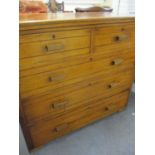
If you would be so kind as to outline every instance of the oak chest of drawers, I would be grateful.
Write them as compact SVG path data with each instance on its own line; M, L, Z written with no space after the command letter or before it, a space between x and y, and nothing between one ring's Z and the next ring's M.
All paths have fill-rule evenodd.
M78 14L40 14L36 15L32 14L20 16L20 49L19 47L20 57L20 121L29 150L39 147L46 143L70 132L80 128L94 121L124 109L127 103L134 74L134 17L126 17L110 15L106 15L95 13L80 13Z

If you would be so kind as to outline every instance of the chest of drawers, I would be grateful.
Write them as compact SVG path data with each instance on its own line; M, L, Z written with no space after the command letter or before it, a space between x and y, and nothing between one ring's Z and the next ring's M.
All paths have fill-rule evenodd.
M20 121L29 150L42 146L48 142L68 133L78 129L94 121L105 117L121 110L124 109L127 103L134 74L134 17L125 17L110 15L106 15L94 13L82 13L80 14L42 14L34 15L32 14L20 16L20 44L19 48L20 62Z

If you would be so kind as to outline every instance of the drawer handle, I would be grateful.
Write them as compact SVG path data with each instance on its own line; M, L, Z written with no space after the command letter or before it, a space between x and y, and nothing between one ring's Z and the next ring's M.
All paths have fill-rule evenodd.
M61 50L64 49L64 45L62 44L51 44L49 45L45 45L44 50L46 52L54 53L56 49L57 50Z
M126 35L119 35L114 37L114 41L118 42L119 41L123 41L127 39L129 37Z
M66 107L67 101L63 101L65 102L61 102L52 104L52 108L56 110L59 109L64 109Z
M108 88L113 88L117 86L118 84L119 83L114 83L116 82L110 84L109 83Z
M114 65L118 65L122 63L123 61L123 59L116 59L112 61L111 64Z
M109 111L109 108L107 107L105 107L105 111Z
M60 125L56 127L55 126L55 131L58 132L59 132L67 128L68 127L68 123L67 123Z
M63 80L65 76L63 75L52 75L54 76L49 76L48 79L49 82L55 82Z

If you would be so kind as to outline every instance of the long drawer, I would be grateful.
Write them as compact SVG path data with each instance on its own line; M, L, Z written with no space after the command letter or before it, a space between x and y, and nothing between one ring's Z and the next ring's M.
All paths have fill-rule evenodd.
M87 63L71 67L65 68L64 69L51 72L48 72L37 74L30 76L24 77L20 79L20 91L22 95L21 97L23 98L30 95L37 93L36 89L42 89L43 87L47 87L44 89L48 90L52 88L52 89L59 88L57 87L68 85L68 81L70 84L70 80L73 79L83 79L88 76L97 72L105 71L105 73L110 71L111 70L117 70L117 71L121 68L131 68L133 65L134 58L132 53L130 54L126 54L124 53L123 55L110 57L109 58L97 61L92 61L91 63Z
M90 46L90 36L88 35L89 36L76 37L70 38L60 39L45 41L35 42L25 43L21 43L20 46L20 58L24 58L36 56L46 55L57 52L72 50L74 49L87 48Z
M128 97L129 92L127 91L107 99L102 98L94 100L93 100L86 105L80 107L73 111L69 113L65 113L65 114L57 118L51 119L44 121L42 121L34 125L29 128L34 146L37 147L48 142L49 141L65 134L69 132L77 129L97 119L104 117L113 113L114 112L118 111L123 108L126 104Z
M131 71L124 71L124 72L111 76L113 77L108 77L111 75L105 77L102 75L95 77L92 78L86 81L83 81L79 83L77 83L71 87L64 89L66 88L61 89L58 94L58 92L52 92L47 95L41 96L39 98L29 99L27 103L29 103L24 105L23 106L27 120L28 124L36 120L46 117L50 115L54 117L57 115L59 115L63 112L70 109L73 109L81 105L87 104L87 101L94 97L100 97L100 96L104 97L108 97L113 95L122 91L130 88L132 79L133 77L133 72Z
M113 45L111 44L117 44L131 42L134 44L134 26L132 25L116 25L112 26L100 28L97 29L94 34L94 45L97 46L105 45L109 44Z

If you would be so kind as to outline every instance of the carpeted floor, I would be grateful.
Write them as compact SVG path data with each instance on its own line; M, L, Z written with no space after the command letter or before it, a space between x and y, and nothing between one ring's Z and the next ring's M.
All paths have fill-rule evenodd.
M134 94L131 94L127 108L123 111L119 113L113 114L113 115L102 120L96 122L79 130L61 138L49 143L43 147L31 153L31 155L134 155L135 153L135 134L134 130L135 126L134 104L135 102L134 97L135 99Z

